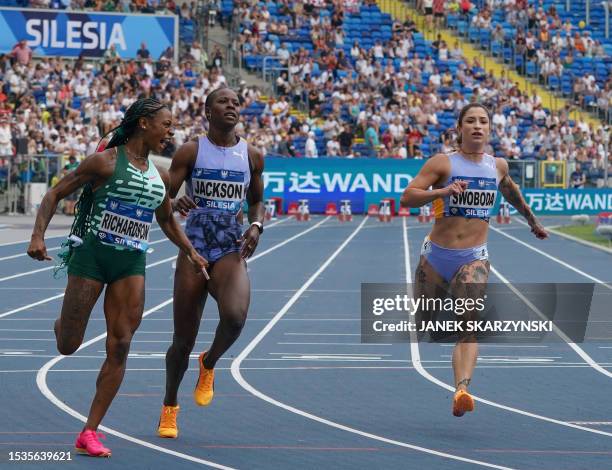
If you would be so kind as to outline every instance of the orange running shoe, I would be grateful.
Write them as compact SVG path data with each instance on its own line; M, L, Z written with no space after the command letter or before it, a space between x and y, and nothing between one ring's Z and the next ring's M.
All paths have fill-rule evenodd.
M206 369L203 364L203 360L208 351L201 353L198 359L199 367L199 377L194 392L194 399L197 405L202 406L208 406L212 401L214 393L214 369Z
M158 427L158 435L163 438L170 438L174 439L178 437L178 429L176 420L180 407L178 406L164 406L163 404Z
M453 405L453 415L457 417L463 416L466 412L470 412L474 410L474 401L471 395L467 391L463 390L459 390L454 394Z
M104 435L95 431L90 429L86 429L79 434L75 443L75 449L77 453L84 454L94 457L111 457L111 450L103 446L98 438L105 439Z

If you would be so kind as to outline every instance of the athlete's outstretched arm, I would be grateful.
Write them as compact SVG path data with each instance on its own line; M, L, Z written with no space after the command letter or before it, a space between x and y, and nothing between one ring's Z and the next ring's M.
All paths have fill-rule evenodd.
M208 265L208 261L199 255L176 220L173 214L168 192L166 192L163 203L155 210L156 219L162 230L169 240L177 246L186 254L198 273L203 273L207 276L205 269ZM170 185L170 177L166 170L158 168L161 178L168 189Z
M247 193L247 201L249 206L248 215L248 220L250 225L239 241L242 244L241 249L241 256L246 259L252 255L256 249L261 231L258 225L263 226L265 214L265 208L263 199L264 195L263 175L264 165L264 157L261 151L257 149L253 146L249 145L248 151L251 168L251 177L249 187Z
M519 187L512 179L509 175L508 164L504 159L496 158L497 167L501 174L499 189L504 198L525 218L535 236L539 239L544 239L548 237L548 234L544 228L539 222L533 213L531 209L523 197Z
M114 161L109 155L110 151L106 151L90 155L82 161L75 171L69 173L57 183L57 185L47 191L42 201L37 214L31 238L31 242L27 252L29 256L38 260L51 260L47 253L44 241L44 235L49 223L56 211L58 205L61 200L85 185L86 183L93 182L98 178L107 178L112 175L112 171L110 163Z
M186 216L190 209L197 207L191 198L184 196L178 199L175 198L179 190L191 172L196 161L198 150L198 141L189 141L181 146L176 152L173 157L169 171L170 182L169 191L169 195L171 199L171 205L173 210L177 210L181 215Z
M415 178L410 183L401 196L400 205L403 207L420 207L429 203L438 198L444 197L453 194L461 193L467 186L467 182L454 182L444 188L435 189L429 190L430 187L439 183L444 174L448 174L450 171L447 155L439 154L428 159Z

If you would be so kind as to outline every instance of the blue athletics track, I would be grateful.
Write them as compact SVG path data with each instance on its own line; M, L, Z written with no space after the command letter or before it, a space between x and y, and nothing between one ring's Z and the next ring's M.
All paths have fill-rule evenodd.
M471 388L477 399L475 412L458 419L451 415L452 383L451 344L361 344L360 339L360 287L363 282L403 282L414 273L422 241L430 226L397 217L390 224L359 215L347 223L317 215L307 223L285 218L269 223L256 254L248 263L253 292L248 321L241 337L217 366L214 402L207 408L198 408L191 399L197 372L197 354L210 343L217 320L216 304L209 300L196 347L180 391L179 440L164 440L155 435L164 389L164 357L172 335L172 303L173 265L177 250L158 230L152 233L154 251L148 255L145 317L133 340L125 380L100 429L113 453L112 459L96 459L74 454L73 443L89 408L98 372L105 354L105 325L100 302L93 311L82 348L71 357L58 356L51 326L60 309L66 279L53 279L51 264L38 263L25 256L26 243L0 244L0 418L0 468L167 469L207 467L245 469L445 469L505 468L543 470L612 469L612 341L520 345L483 344ZM509 225L492 224L489 240L493 282L610 282L612 254L553 235L546 241L537 241L517 218ZM11 462L10 452L70 452L70 462ZM48 238L47 247L56 248L63 238ZM554 225L559 221L544 217L545 224Z

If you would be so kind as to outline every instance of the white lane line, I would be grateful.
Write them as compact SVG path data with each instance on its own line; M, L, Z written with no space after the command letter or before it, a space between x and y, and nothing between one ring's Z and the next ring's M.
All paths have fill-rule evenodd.
M2 318L13 314L54 300L62 297L66 294L62 293L57 295L46 298L34 303L0 314L0 318ZM153 267L175 260L177 255L170 257L146 265L146 269ZM268 225L266 228L271 228L282 223L288 219L282 219L277 222ZM152 242L151 245L164 242L165 241L170 241L166 238ZM315 227L324 222L321 220ZM0 278L0 281L8 279L9 278ZM42 270L53 269L53 267L49 268L45 268ZM254 259L261 255L257 255L253 257ZM288 240L295 239L293 237ZM270 251L267 249L265 253ZM285 244L289 241L287 241L282 244ZM24 275L30 273L25 273Z
M59 355L44 364L42 368L37 371L36 382L39 389L44 396L52 403L60 409L83 422L87 421L86 417L68 406L54 395L48 387L46 380L47 375L51 368L66 356ZM233 470L231 467L224 466L211 461L200 459L184 453L174 451L128 435L105 426L99 426L99 429L128 441L183 459L215 468ZM288 242L306 234L317 228L329 219L328 216L313 226L247 260L247 264L287 244ZM170 298L143 313L143 318L172 303L174 299ZM82 344L78 351L105 338L108 334L104 333ZM287 219L282 219L276 223L268 225L268 228L274 225L278 225Z
M369 366L319 366L311 365L309 366L280 366L276 367L272 366L260 367L241 367L241 370L274 371L307 371L330 370L346 370L367 371L376 372L382 369L389 370L414 370L414 366L383 366L379 365ZM80 373L84 372L99 373L100 368L91 369L81 368L79 369L52 369L47 372L52 373ZM154 372L165 371L165 367L159 367L155 368L127 368L125 372ZM38 373L39 369L6 369L0 371L0 373ZM607 425L608 422L570 421L568 423L582 425ZM543 369L547 366L522 367L486 366L487 369L493 369L534 368ZM449 365L447 366L435 366L427 367L430 369L445 369L449 370L453 367ZM572 369L589 367L583 364L578 366L561 366L564 368ZM232 367L225 367L217 366L215 370L229 371ZM190 367L186 371L198 371L199 367ZM30 357L42 357L40 356L27 356ZM55 356L44 356L47 357L57 357ZM105 358L101 355L100 358ZM554 367L559 368L559 366Z
M583 425L591 425L608 426L612 426L612 421L571 421L571 423Z
M38 341L51 342L55 342L56 340L55 339L45 338L0 338L0 341Z
M518 409L472 395L475 400L500 409L555 424L592 433L599 434L612 437L612 433L604 432L599 430L577 425ZM410 344L412 364L419 374L429 381L452 393L455 393L455 388L431 375L423 366L420 357L419 343L418 343L415 332L411 332L411 342ZM407 233L405 229L405 218L402 223L404 230L402 230L404 248L405 270L405 278L408 286L412 279L409 247ZM413 293L409 291L409 296Z
M23 243L28 243L32 240L29 238L27 239L11 242L0 243L0 247L7 246L15 245ZM45 237L46 241L48 239L61 238L67 236L64 234L60 235L53 236L47 237Z
M602 367L585 351L575 343L571 341L569 337L553 323L553 331L572 349L591 367L598 372L612 379L612 373L606 370ZM548 320L548 318L531 302L517 289L511 284L509 280L494 267L491 264L491 271L505 284L510 288L514 294L518 297L535 313L543 320Z
M550 348L546 345L518 345L496 344L479 344L479 348L536 348ZM440 344L441 347L450 347L454 348L456 344Z
M320 356L326 356L332 357L336 356L341 357L345 357L347 353L305 353L306 355L313 356L311 355ZM392 355L390 354L355 353L354 353L350 353L351 356L365 356L369 357L373 355L377 356L388 357L392 357ZM270 352L269 355L293 355L300 354L302 353L286 352Z
M131 436L106 426L100 425L99 429L107 433L139 445L192 462L220 469L231 469L231 467L224 466L211 461L202 459L186 454L168 449L140 439ZM42 394L52 403L61 410L83 422L87 422L87 417L81 414L67 405L55 396L53 392L49 389L46 382L46 378L49 371L54 365L64 358L60 355L49 361L37 372L36 381L38 387ZM143 313L143 318L156 311L172 303L173 299L168 299ZM79 349L79 351L105 338L108 334L104 333L82 344Z
M354 343L332 342L277 342L277 345L319 345L342 346L393 346L389 343Z
M13 275L0 278L0 282L1 282L21 277L41 272L48 271L52 269L56 266L49 266L51 267L47 267L29 271L27 272L20 273Z
M10 255L11 256L0 257L0 261L3 261L17 258L25 256L27 256L27 253L18 253L20 254ZM47 252L55 251L60 249L61 247L58 246L58 247L47 248Z
M403 447L441 457L484 466L490 468L507 469L509 468L442 452L403 442L390 439L374 434L362 431L315 415L273 399L256 389L243 378L241 371L241 364L254 349L280 320L307 289L333 261L359 232L367 220L367 215L362 222L336 250L302 286L291 298L275 316L241 352L231 364L232 375L239 385L253 395L273 405L298 415L337 429L382 442Z
M545 229L557 235L576 242L584 245L590 247L603 251L609 254L612 254L612 249L611 249L599 244L587 241L557 230L561 226L545 226ZM525 226L529 227L529 225L520 218L515 216L513 220Z
M15 309L0 314L0 318L2 318L27 309L58 299L64 297L64 293L56 295L47 298Z
M54 265L47 267L29 271L24 272L0 278L0 282L1 282L13 279L30 275L50 270L55 268L55 263ZM166 237L163 239L157 240L150 243L149 245L153 245L169 241Z
M575 272L582 275L587 278L612 290L612 288L609 284L582 271L552 255L550 255L498 229L491 227L495 231L520 244L525 246ZM598 372L612 379L612 373L603 368L594 360L579 346L571 341L563 332L553 325L555 332L591 367ZM498 271L493 266L491 268L494 274L500 278L503 282L509 286L511 290L543 320L547 319L538 308L530 302ZM525 222L515 219L523 225L528 226Z
M2 318L24 310L27 310L33 307L50 302L59 298L63 298L65 294L63 293L53 296L49 297L33 303L0 314L0 318ZM146 265L147 269L173 260L177 257L175 256L166 258L156 262Z
M602 280L595 277L556 257L545 252L503 231L492 226L489 228L505 237L510 239L523 246L555 262L596 283L601 284L608 289L612 290L612 286L608 284Z
M30 239L23 240L14 242L4 243L0 244L0 247L24 243L29 243ZM22 256L27 256L27 253L20 253L18 254L4 257L0 257L0 261L16 258ZM51 237L45 237L45 240L48 240L56 238L66 237L66 235L58 235ZM58 246L56 247L48 248L47 251L53 251L58 250L62 247ZM149 233L162 230L158 227L159 228L153 228ZM180 224L183 225L185 224Z
M361 336L361 334L359 333L307 333L289 332L285 332L284 335L306 336Z

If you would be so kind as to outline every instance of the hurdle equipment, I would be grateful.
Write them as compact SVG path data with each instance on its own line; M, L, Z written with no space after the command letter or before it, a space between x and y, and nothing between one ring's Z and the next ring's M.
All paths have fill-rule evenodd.
M419 223L424 223L429 222L433 219L433 215L431 212L431 207L430 205L426 205L419 208L419 214L417 218Z
M367 215L377 217L379 214L379 208L377 204L370 204L368 207Z
M328 202L325 209L325 215L328 216L334 216L338 215L338 210L335 202Z
M298 212L298 203L296 202L290 202L288 206L287 214L290 216L297 216Z
M338 218L340 222L347 222L352 221L352 213L351 200L347 199L343 200L341 200L340 205L340 213L338 214Z
M502 224L509 224L511 223L510 214L510 210L509 205L506 201L502 201L500 204L497 216L497 223Z
M296 220L301 221L309 221L310 219L309 200L307 199L300 199L296 216Z
M265 220L270 220L276 216L276 201L272 199L266 199L265 202Z
M398 216L403 217L409 217L410 215L410 208L406 207L401 207L401 205L398 212Z
M379 207L379 221L384 222L391 222L391 216L392 218L391 209L391 205L389 200L387 199L383 199L385 200L381 200Z

